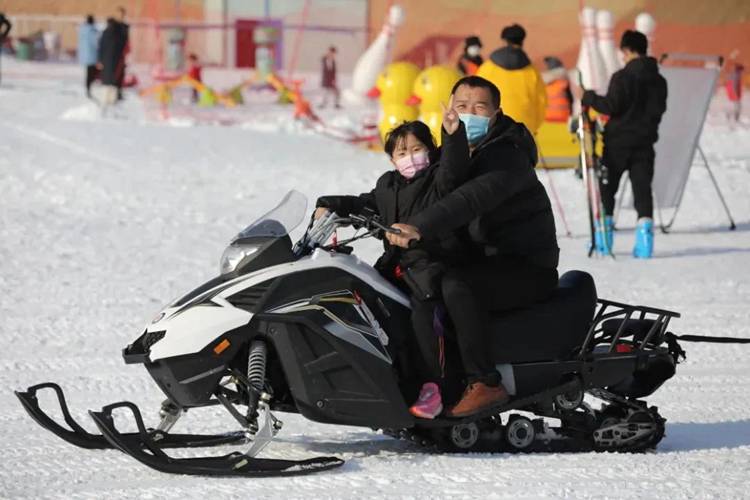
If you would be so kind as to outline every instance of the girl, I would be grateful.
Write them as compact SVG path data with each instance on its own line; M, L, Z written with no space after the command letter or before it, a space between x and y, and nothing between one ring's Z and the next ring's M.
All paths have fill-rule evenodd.
M406 122L393 129L386 137L385 148L394 169L382 175L371 192L355 196L324 196L317 200L316 218L329 210L343 216L371 211L378 214L386 227L397 222L407 222L409 217L415 215L453 190L468 177L469 147L464 126L453 109L445 109L442 136L442 149L437 148L427 125L418 121ZM450 234L439 241L421 244L419 248L403 250L384 241L385 251L374 266L378 271L402 289L405 283L411 293L412 320L423 363L418 371L423 383L418 399L409 410L416 417L433 419L443 410L441 391L444 375L444 358L439 299L440 281L444 266L462 258L461 246L457 236Z

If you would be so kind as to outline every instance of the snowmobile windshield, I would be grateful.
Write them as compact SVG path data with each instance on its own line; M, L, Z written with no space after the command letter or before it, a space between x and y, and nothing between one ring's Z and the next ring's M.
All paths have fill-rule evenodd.
M293 230L303 221L306 215L307 207L307 199L303 194L295 190L293 190L288 193L277 206L248 226L235 237L232 242L242 239L252 237L282 237L289 234Z

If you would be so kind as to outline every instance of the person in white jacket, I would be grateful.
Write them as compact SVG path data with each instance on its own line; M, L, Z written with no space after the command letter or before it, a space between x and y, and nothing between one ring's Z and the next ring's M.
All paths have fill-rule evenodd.
M78 35L78 45L77 52L79 63L85 67L85 87L87 97L91 98L91 86L97 75L97 70L96 66L97 60L97 50L99 37L99 33L94 24L94 19L92 15L88 15L85 22L79 26Z

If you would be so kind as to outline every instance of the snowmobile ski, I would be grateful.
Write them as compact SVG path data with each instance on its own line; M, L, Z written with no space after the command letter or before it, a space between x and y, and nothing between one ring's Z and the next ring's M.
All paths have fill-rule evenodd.
M115 447L103 435L89 433L71 416L63 391L59 385L51 382L31 386L24 391L14 391L26 411L39 425L71 444L86 449L110 449ZM156 430L150 430L146 432L150 439L157 441L162 448L186 448L214 446L246 442L245 432L240 431L229 433L214 435L173 434ZM52 389L56 395L65 421L69 429L62 426L40 408L36 392L43 389ZM131 442L135 446L142 446L140 433L125 433L120 435L123 440Z
M300 475L331 469L343 465L344 461L335 457L319 457L303 460L288 460L255 458L245 454L237 452L221 456L189 458L173 458L164 453L161 444L156 442L145 428L140 411L135 404L128 402L122 402L104 406L100 412L88 411L95 423L106 439L115 447L144 464L160 472L194 475L218 476L257 477ZM144 446L137 446L136 440L127 438L115 428L112 411L119 408L126 408L132 412L138 429L139 440Z

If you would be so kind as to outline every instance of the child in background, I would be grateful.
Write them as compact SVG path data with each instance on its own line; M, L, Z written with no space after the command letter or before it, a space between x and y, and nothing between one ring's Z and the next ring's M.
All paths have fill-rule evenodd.
M200 83L202 83L202 67L199 62L198 57L195 53L190 53L188 57L188 63L187 76ZM199 96L197 89L193 88L192 91L192 99L194 103L198 102Z

